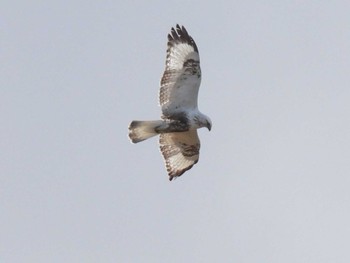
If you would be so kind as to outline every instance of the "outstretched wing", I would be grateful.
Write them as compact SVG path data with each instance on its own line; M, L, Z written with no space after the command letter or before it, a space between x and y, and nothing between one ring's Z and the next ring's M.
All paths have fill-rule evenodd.
M159 141L160 145L160 149L164 158L170 181L175 177L179 177L185 172L193 167L193 165L197 163L199 158L200 143L198 135L196 130L191 130L186 132L166 133L160 134L160 138Z
M189 109L193 109L197 108L197 104L198 92L201 80L201 76L200 63L198 49L194 41L183 26L181 27L177 24L176 29L172 28L171 32L168 36L168 46L166 60L166 68L161 80L161 84L159 96L159 101L164 116L167 117L179 111L183 111Z

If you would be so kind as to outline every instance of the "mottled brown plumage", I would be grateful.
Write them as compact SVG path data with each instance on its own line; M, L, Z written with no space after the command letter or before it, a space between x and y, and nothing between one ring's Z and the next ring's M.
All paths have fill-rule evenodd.
M180 176L198 162L199 156L200 143L197 132L197 129L204 127L211 129L211 122L209 118L198 110L198 93L201 80L201 74L200 63L197 45L184 27L177 25L176 28L172 28L170 34L168 34L168 44L165 70L160 82L159 101L162 111L162 120L154 121L133 121L129 127L129 136L133 143L139 142L159 134L159 139L160 149L163 156L168 174L170 180Z

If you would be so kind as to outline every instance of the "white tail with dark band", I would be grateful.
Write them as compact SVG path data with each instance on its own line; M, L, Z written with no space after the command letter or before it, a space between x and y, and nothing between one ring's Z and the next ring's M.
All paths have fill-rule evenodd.
M129 126L129 136L130 140L134 143L136 143L140 142L157 135L158 134L155 130L155 128L160 126L164 123L163 122L162 120L157 120L153 121L132 121L130 125Z

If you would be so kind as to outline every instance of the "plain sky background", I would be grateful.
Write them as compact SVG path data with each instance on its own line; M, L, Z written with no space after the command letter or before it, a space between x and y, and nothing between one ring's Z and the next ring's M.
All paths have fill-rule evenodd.
M350 1L120 1L2 1L0 11L0 262L228 262L253 263L350 262L350 134ZM203 78L199 96L199 110L211 117L213 124L211 133L204 129L199 130L202 145L199 163L177 180L169 182L156 138L133 146L127 138L127 126L132 119L159 119L158 97L159 81L165 65L167 33L177 23L184 25L197 43L200 53Z

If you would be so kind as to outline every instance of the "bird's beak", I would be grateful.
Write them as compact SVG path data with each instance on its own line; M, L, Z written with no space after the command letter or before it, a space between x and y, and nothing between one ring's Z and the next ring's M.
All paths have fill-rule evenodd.
M210 132L211 130L211 123L207 121L207 124L206 126Z

